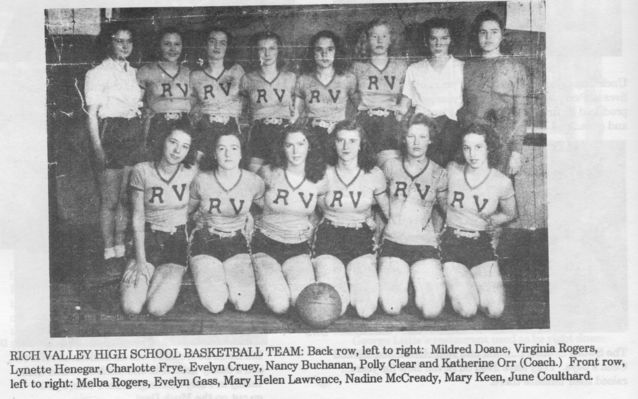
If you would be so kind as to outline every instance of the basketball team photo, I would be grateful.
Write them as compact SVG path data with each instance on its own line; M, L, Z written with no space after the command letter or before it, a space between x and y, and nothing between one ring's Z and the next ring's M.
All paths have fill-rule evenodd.
M546 44L544 2L487 2L386 3L185 7L45 9L44 39L46 58L49 215L50 337L141 336L343 332L550 329L550 312L547 199Z

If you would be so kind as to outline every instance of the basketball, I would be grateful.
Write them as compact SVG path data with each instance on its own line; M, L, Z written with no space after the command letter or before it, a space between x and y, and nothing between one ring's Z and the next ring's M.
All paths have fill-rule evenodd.
M309 285L302 290L297 299L296 304L296 310L302 320L311 327L318 328L326 328L340 316L341 308L341 300L339 295L335 288L326 283L318 282Z

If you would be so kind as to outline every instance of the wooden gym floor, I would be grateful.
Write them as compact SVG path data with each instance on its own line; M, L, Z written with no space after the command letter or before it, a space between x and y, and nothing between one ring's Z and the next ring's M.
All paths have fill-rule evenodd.
M247 313L235 312L230 305L221 314L211 315L200 305L195 288L189 275L185 280L175 308L164 317L154 317L147 314L127 316L119 309L118 282L106 279L100 269L101 263L100 237L96 225L62 225L51 229L50 283L51 311L50 333L52 337L179 335L257 333L289 333L314 331L302 323L293 311L281 316L270 313L259 296L252 310ZM379 310L367 320L359 319L351 309L324 332L370 331L513 329L549 329L547 229L537 230L508 229L504 232L499 249L500 265L506 287L507 301L505 313L500 319L493 320L481 315L466 320L455 314L448 303L442 315L434 320L423 320L413 303L413 298L399 316L388 316Z

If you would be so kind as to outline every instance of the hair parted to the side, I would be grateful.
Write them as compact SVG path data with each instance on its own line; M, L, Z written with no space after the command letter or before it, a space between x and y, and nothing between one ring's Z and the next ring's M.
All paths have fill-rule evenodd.
M439 134L439 129L434 120L427 116L421 113L416 113L411 117L406 126L402 127L402 135L400 147L400 151L403 158L407 156L406 138L410 127L416 125L425 125L428 129L430 140L435 137Z
M210 148L205 148L204 156L200 160L199 165L200 171L212 171L217 169L218 165L215 155L217 146L221 137L226 136L233 136L237 138L240 144L241 158L239 163L239 167L245 169L246 167L248 157L245 151L246 147L246 139L241 134L234 130L229 129L217 132L214 140L208 142L212 144Z
M332 166L336 165L338 161L338 155L336 149L336 144L337 136L340 131L348 130L352 131L355 130L359 133L360 141L360 147L358 155L358 166L367 173L371 171L376 165L376 155L364 129L356 120L343 120L336 124L331 135L332 143L329 149L327 163Z
M476 54L481 54L482 50L479 44L478 35L480 29L483 22L488 21L495 21L499 26L503 36L500 46L500 50L501 54L511 54L511 49L509 43L505 36L505 25L503 21L495 12L488 10L484 10L477 15L474 20L471 27L469 41L471 47Z
M390 34L391 41L388 50L388 55L392 56L395 45L396 37L393 31L393 28L388 19L377 17L367 23L363 29L362 29L356 44L354 52L355 59L362 62L369 60L370 56L369 38L370 32L374 27L381 26L386 26Z
M236 56L235 39L228 29L223 26L215 25L205 30L203 40L203 52L204 56L202 57L203 63L204 61L203 68L206 68L208 65L206 50L207 44L210 34L214 32L219 32L225 34L227 42L227 46L223 64L225 69L229 69L230 68L237 63L236 60Z
M196 153L194 142L195 139L193 127L187 117L179 121L166 131L161 140L158 140L154 148L151 149L153 162L160 162L164 154L164 148L167 138L175 131L180 131L188 134L191 138L191 145L188 153L182 162L185 168L190 168L195 163Z
M287 168L287 159L284 147L285 141L289 134L295 133L299 133L303 134L308 142L309 146L304 169L306 179L314 183L322 179L325 173L326 167L326 163L320 150L320 143L318 137L312 135L308 129L300 123L296 123L286 127L278 138L271 157L271 166L283 169Z
M250 42L251 44L250 49L251 57L250 70L259 70L260 66L259 47L259 41L266 40L270 39L275 41L277 45L278 49L277 65L277 69L280 70L284 68L286 64L286 60L284 54L283 44L281 37L277 34L271 31L264 31L256 33L252 36Z
M466 135L471 134L476 134L484 137L488 153L488 166L491 168L496 168L500 164L503 145L499 134L495 130L492 125L485 121L476 121L463 129L461 136L461 147L457 154L456 162L462 165L467 164L462 150L463 148L463 140Z
M426 58L431 56L431 51L428 44L429 37L433 29L446 29L450 36L451 41L450 45L448 49L448 54L451 55L454 53L457 40L456 39L456 33L455 28L451 20L444 18L435 17L424 22L423 25L423 40L425 47Z
M309 44L306 50L305 58L302 60L301 67L301 72L307 74L313 74L316 70L316 63L314 58L315 48L320 38L327 38L333 41L335 48L335 57L333 65L336 75L343 75L349 67L349 63L346 55L346 51L344 42L334 31L324 30L317 33L310 39Z
M94 61L100 62L107 58L111 57L113 54L113 39L116 34L121 31L129 32L133 41L133 51L137 52L136 43L136 33L128 23L121 21L116 21L103 24L99 35L96 37L95 44L95 54ZM132 53L129 59L134 58Z
M156 61L162 61L161 47L161 43L165 35L174 34L179 36L182 43L182 50L179 57L177 62L180 63L185 59L185 47L183 39L183 35L182 31L175 26L167 26L160 29L155 38L154 45L154 50L153 59Z

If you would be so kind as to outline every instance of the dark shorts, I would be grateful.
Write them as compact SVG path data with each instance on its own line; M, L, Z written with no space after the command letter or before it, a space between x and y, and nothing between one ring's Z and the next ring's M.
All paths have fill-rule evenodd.
M205 154L214 153L214 147L217 136L221 134L232 133L240 133L236 118L231 117L226 124L209 120L209 115L204 114L197 124L196 128L197 136L195 139L195 149Z
M142 138L143 127L142 118L135 117L130 119L122 118L105 118L100 120L100 134L102 146L105 154L105 169L121 169L126 166L132 166L142 161L143 137Z
M158 144L159 145L158 141L160 141L168 134L175 124L188 117L188 113L174 113L179 116L177 119L167 118L165 113L155 113L147 124L148 130L146 134L146 147L151 155Z
M250 156L268 161L272 158L274 147L279 141L284 128L287 126L288 122L286 119L282 124L267 124L260 120L253 121L248 146Z
M191 245L191 256L204 255L212 256L222 262L238 254L249 254L248 245L244 235L238 232L233 236L229 237L225 237L212 233L206 229L200 229L195 232Z
M379 257L395 257L404 260L408 265L412 265L418 261L426 259L440 259L440 255L438 249L432 246L426 245L404 245L385 239L381 247Z
M304 254L310 255L310 246L308 241L294 244L283 243L269 238L259 231L256 231L252 239L251 244L252 253L255 254L262 252L272 257L281 265L287 260L293 257Z
M428 148L427 154L428 158L443 167L444 167L458 155L460 156L461 148L461 131L458 122L448 118L447 116L440 116L433 119L439 131L435 134L431 134L431 143Z
M374 232L365 224L358 228L335 226L328 221L324 221L317 227L316 240L314 246L314 258L326 254L332 255L336 257L345 265L354 259L360 256L374 253Z
M479 232L477 237L474 238L458 236L453 229L447 226L441 238L441 258L443 263L450 262L454 262L462 264L469 268L476 266L489 261L497 260L494 249L492 245L492 239L488 232L483 231Z
M185 225L179 226L175 232L171 233L160 231L154 231L147 225L145 229L145 249L147 261L156 267L163 264L171 263L184 266L187 264L187 248L188 244Z
M365 130L368 138L375 152L377 153L384 150L398 150L400 145L401 129L400 123L396 119L393 111L387 116L377 116L369 115L367 111L360 111L357 116L357 120Z

